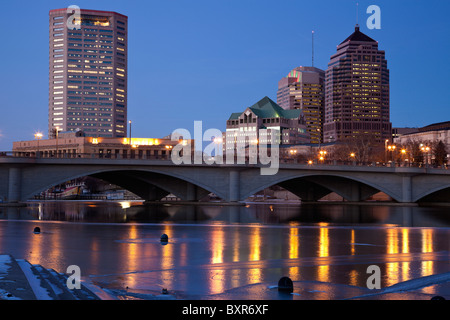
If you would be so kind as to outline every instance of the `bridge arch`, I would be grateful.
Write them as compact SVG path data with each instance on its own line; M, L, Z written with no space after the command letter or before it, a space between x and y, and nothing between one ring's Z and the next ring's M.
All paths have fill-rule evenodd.
M35 183L30 185L24 185L22 196L24 200L29 199L33 196L54 186L65 182L71 180L86 176L96 177L123 187L128 190L146 199L149 191L153 191L157 192L157 196L163 193L167 194L172 193L178 197L187 200L196 200L212 192L223 199L226 196L219 190L215 190L214 188L194 179L162 170L134 168L130 169L117 169L109 168L107 169L91 170L72 172L70 170L57 175L45 176L41 176L37 179L34 179ZM123 179L129 179L125 182ZM155 198L148 200L157 200Z
M244 193L241 197L244 199L271 186L278 185L298 195L303 193L303 196L307 194L306 190L295 190L295 184L304 183L304 189L310 187L315 188L315 192L319 195L315 200L317 200L329 193L334 192L341 196L345 199L351 201L360 201L366 199L372 195L381 191L389 196L396 201L401 201L401 196L392 191L388 188L371 181L357 177L332 173L328 174L307 173L280 177L275 177L272 181L268 181Z
M448 183L440 186L428 189L425 191L416 196L412 201L417 202L423 200L427 201L427 200L431 201L435 200L439 202L439 201L443 201L447 202L450 197L450 183Z

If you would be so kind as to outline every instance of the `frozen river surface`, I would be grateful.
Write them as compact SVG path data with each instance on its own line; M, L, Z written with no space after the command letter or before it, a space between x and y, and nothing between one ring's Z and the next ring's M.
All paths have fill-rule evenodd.
M337 208L318 211L316 215L294 206L267 205L259 207L252 205L242 208L169 206L161 208L111 204L89 203L40 204L36 203L26 208L0 208L0 252L63 272L71 265L79 265L83 280L99 286L121 299L295 299L345 299L357 297L364 299L429 299L437 294L450 300L450 229L447 217L438 212L424 212L418 208L381 208ZM371 274L366 272L370 265L379 266L381 290L368 290L367 281ZM279 293L276 286L282 276L289 276L294 282L294 294ZM164 233L170 238L167 244L161 243L160 238ZM41 227L41 234L32 233L35 226ZM162 294L163 289L167 289L168 294Z

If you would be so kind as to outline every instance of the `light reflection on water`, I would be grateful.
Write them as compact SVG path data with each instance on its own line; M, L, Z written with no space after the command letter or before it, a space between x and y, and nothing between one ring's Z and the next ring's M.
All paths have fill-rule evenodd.
M448 207L425 207L403 206L373 205L350 205L328 204L312 205L282 204L254 204L243 206L208 206L159 205L141 206L142 202L125 201L113 202L49 201L51 202L30 202L28 207L0 207L0 219L51 220L64 221L103 222L125 223L130 222L155 223L166 222L189 223L228 223L285 224L313 224L328 223L334 225L388 225L410 227L450 227L450 216Z
M321 206L263 205L235 206L138 206L134 203L71 202L34 203L26 208L0 208L0 251L61 272L70 264L79 264L85 275L90 275L101 284L114 288L126 288L142 292L167 288L187 294L210 295L219 294L231 289L259 283L276 284L281 276L289 276L294 281L316 281L365 287L367 278L366 267L371 264L378 264L382 270L382 287L388 286L415 278L449 271L450 231L450 218L445 208L325 205ZM24 231L40 224L44 231L40 236ZM439 294L437 286L430 286L419 291L428 294ZM163 246L158 240L162 233L169 235L170 242ZM330 298L337 297L318 291L314 298Z

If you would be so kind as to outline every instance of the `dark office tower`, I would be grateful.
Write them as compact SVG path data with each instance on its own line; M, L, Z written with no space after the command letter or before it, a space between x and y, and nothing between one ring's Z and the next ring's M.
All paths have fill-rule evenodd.
M71 131L82 130L87 136L102 137L126 137L127 127L127 16L113 12L80 9L78 12L66 8L49 11L49 119L48 123L49 131L49 136L53 136L55 129L62 131Z
M277 99L277 104L287 110L294 109L298 109L302 110L310 137L310 143L318 143L322 142L322 130L324 114L324 83L325 73L323 70L313 67L305 67L301 66L294 69L285 77L280 80L278 84Z
M391 139L391 133L389 93L389 73L384 51L378 49L378 42L359 31L359 26L357 25L354 33L337 46L337 53L331 56L326 72L325 105L324 142L330 142L361 139L368 139L377 143L383 143L387 139Z

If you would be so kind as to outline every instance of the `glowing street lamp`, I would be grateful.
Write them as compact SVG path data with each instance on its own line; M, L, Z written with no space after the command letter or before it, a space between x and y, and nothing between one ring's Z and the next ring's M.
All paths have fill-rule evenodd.
M425 159L426 164L428 164L428 152L430 151L430 147L426 146L423 146L422 144L421 151L424 152L425 157L424 161Z
M39 156L39 140L42 139L43 135L41 132L38 132L34 134L34 136L37 141L37 150L36 155Z
M131 146L131 127L132 121L130 120L128 121L129 125L129 143Z
M319 153L319 160L322 161L324 160L327 153L328 152L324 150L320 150Z
M401 153L401 158L402 162L405 162L409 160L407 159L405 159L406 153L407 155L407 150L404 148L403 147L400 151Z
M58 127L55 127L54 129L56 137L56 157L58 157L58 141L59 131L60 131L62 130Z
M389 141L387 138L385 141L385 161L387 164L387 147L388 149L387 145Z
M393 161L393 152L395 151L396 147L395 145L389 145L388 148L389 151L392 152L391 157L391 161Z
M389 151L394 151L396 148L396 146L394 145L389 145L388 148Z

